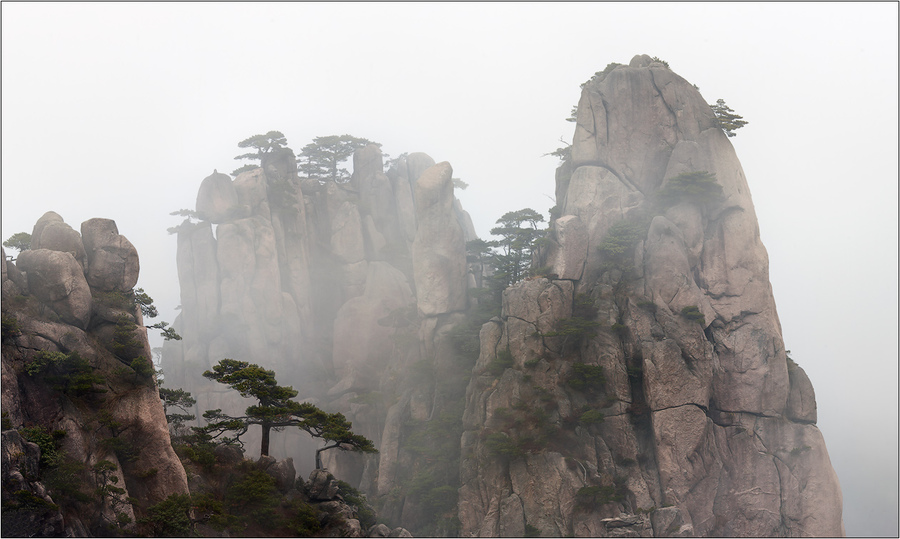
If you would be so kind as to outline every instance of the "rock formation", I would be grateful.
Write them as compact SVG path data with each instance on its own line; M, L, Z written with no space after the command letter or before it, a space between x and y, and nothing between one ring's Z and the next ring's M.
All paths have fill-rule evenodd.
M556 177L560 214L549 232L555 242L542 253L550 278L535 278L505 290L503 315L482 328L482 350L467 392L458 512L464 536L522 536L526 530L548 536L786 536L843 534L840 488L815 418L814 394L803 369L787 358L768 275L768 266L746 180L735 152L708 105L692 85L648 56L636 56L628 66L611 66L583 85L571 155ZM506 352L512 364L500 374L487 368ZM679 191L685 182L703 180L708 191Z
M2 368L4 534L83 535L129 530L148 507L187 490L186 474L170 443L168 427L152 371L151 354L140 309L133 296L139 268L137 252L110 219L92 219L83 223L80 234L67 225L57 213L48 212L35 225L30 249L22 252L15 263L2 257L3 335ZM47 476L54 486L50 491L42 482ZM90 484L106 490L98 497ZM40 447L22 436L43 441ZM127 504L127 497L140 501Z
M534 260L535 275L502 291L502 312L483 316L471 294L490 270L466 260L465 243L475 238L471 222L453 195L451 166L416 152L391 161L386 172L377 144L356 151L352 178L346 183L297 178L292 151L286 148L264 156L260 167L231 178L215 173L201 182L194 218L178 226L178 265L183 311L174 325L185 340L165 346L163 362L168 384L193 392L199 412L217 407L236 414L247 406L200 376L223 357L260 363L324 410L343 412L379 449L377 456L326 452L327 470L367 494L385 520L421 535L508 536L778 536L843 534L840 488L817 427L814 391L804 372L786 354L748 185L735 152L710 107L692 85L649 56L636 56L629 66L611 65L583 85L571 152L557 171L555 216ZM287 430L273 437L272 454L295 459L299 469L311 469L312 441ZM68 278L80 256L74 248L71 260L59 261L58 291L83 286ZM45 300L75 322L82 316L59 291ZM70 234L48 219L46 240L66 244Z
M196 219L188 219L173 230L178 234L178 266L183 311L173 324L184 340L165 344L162 362L168 386L188 390L198 399L197 415L214 407L239 416L247 405L200 375L224 358L252 361L275 371L280 383L299 389L299 396L326 410L343 412L353 423L355 431L373 440L381 453L371 456L325 452L325 464L332 473L375 497L381 495L386 518L415 527L434 516L396 489L417 474L413 464L423 457L409 453L402 442L411 421L424 422L462 401L465 375L446 344L448 334L468 307L465 241L475 238L471 220L454 198L450 163L437 163L425 154L415 153L395 159L385 168L381 151L375 144L355 151L353 175L347 183L298 178L290 148L264 158L261 166L233 178L215 173L201 182L196 205ZM311 469L315 443L305 434L289 429L272 437L272 455L296 458L301 469ZM251 431L246 438L248 453L257 447ZM442 472L455 477L455 464L447 462Z

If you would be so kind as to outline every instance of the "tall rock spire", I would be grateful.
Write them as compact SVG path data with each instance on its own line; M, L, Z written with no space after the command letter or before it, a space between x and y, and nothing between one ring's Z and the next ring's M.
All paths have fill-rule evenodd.
M748 185L733 147L698 90L663 64L641 54L628 65L611 65L583 85L570 157L556 176L560 216L551 228L552 243L543 256L550 277L526 281L505 291L503 320L489 322L482 331L482 353L468 388L459 509L463 535L518 536L530 528L545 535L606 536L626 530L645 536L782 536L843 534L841 491L816 420L813 388L803 370L787 357L768 274L768 256L762 243ZM488 366L508 353L513 365L501 374ZM588 241L571 241L571 230L583 229Z

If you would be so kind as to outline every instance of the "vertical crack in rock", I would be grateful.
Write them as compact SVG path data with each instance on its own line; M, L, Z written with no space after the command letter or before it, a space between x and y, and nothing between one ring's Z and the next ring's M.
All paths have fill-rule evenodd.
M655 69L649 69L650 77L651 82L654 89L656 90L658 97L665 107L669 112L675 125L677 131L681 131L681 130L678 124L678 116L671 106L666 100L662 92L658 86L656 80L654 73ZM668 146L673 147L671 144ZM664 141L668 143L668 141Z

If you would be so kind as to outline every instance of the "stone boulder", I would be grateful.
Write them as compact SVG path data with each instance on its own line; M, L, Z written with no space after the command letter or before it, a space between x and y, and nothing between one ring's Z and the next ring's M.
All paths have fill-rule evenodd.
M264 471L275 479L275 485L278 490L283 493L294 487L296 476L296 471L291 457L274 462L271 466L267 467Z
M23 251L17 259L17 266L26 273L29 291L40 301L46 304L65 322L81 329L86 329L91 319L92 303L91 289L81 267L72 254L68 252L53 251L45 249Z
M271 219L271 212L268 198L267 181L265 172L261 167L240 173L233 181L233 186L241 207L236 218L242 218L252 216L260 216L266 219Z
M415 152L408 155L406 158L407 178L413 190L420 176L428 169L436 164L433 158L426 154L421 152Z
M233 445L216 445L214 449L215 458L225 464L239 464L243 459L243 451L240 447Z
M238 216L240 206L238 195L229 175L215 172L204 179L201 184L198 192L195 209L201 218L218 224Z
M32 234L31 249L45 249L71 253L85 272L88 263L84 246L80 234L65 223L61 219L57 220L58 215L53 212L49 212L40 219L33 229L37 235Z
M34 246L35 238L40 238L45 227L52 223L64 223L64 219L57 213L53 211L48 211L40 217L34 226L31 234L32 242L31 248L38 248Z
M378 537L382 538L390 536L391 530L387 525L383 524L375 524L367 530L366 536L371 538Z
M337 481L331 473L325 469L316 469L311 472L306 486L308 496L313 500L333 500L337 496L338 490L338 486Z
M81 234L88 260L87 281L91 287L103 291L116 291L127 292L132 290L137 283L140 269L138 253L134 246L123 236L119 234L115 221L109 219L96 218L85 221L81 226Z

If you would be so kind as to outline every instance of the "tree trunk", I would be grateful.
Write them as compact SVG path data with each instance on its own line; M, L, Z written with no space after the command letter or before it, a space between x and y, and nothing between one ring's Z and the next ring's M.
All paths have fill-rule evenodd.
M263 423L262 426L261 456L266 456L269 454L270 436L271 425Z
M315 466L317 470L322 469L321 456L321 452L326 448L321 448L316 451L315 458Z

